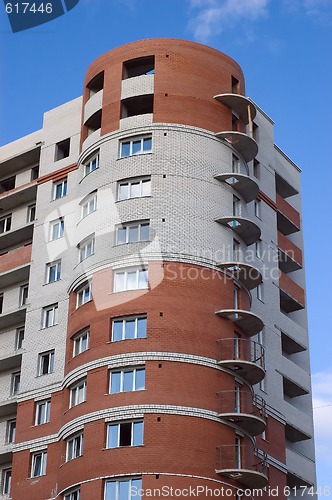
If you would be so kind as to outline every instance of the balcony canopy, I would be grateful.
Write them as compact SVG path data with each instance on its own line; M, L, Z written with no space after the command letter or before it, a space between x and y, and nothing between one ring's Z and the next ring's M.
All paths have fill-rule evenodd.
M261 234L261 230L252 220L241 217L227 216L229 217L221 217L215 221L233 230L248 246L259 240Z
M246 288L250 290L257 287L258 285L262 283L262 276L259 270L250 264L232 261L232 262L219 263L218 267L226 271L243 284Z
M238 94L229 93L227 94L221 94L214 96L217 101L225 105L236 112L243 123L246 125L255 118L256 114L256 109L253 103L246 97Z
M258 146L255 140L244 133L236 131L223 131L216 133L216 137L228 141L247 163L255 158L258 152Z
M215 176L216 179L229 185L240 194L246 203L253 201L257 197L259 190L259 188L256 182L248 176L243 174L235 173L223 173L225 174L219 174Z
M248 311L237 309L223 309L216 312L217 315L232 322L237 325L243 332L249 336L253 336L259 333L263 329L264 324L260 317L250 311Z

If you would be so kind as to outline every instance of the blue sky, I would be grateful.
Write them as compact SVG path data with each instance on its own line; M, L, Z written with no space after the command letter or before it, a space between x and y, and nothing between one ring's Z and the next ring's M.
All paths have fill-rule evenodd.
M80 0L79 5L67 14L45 25L12 35L2 4L0 8L0 145L4 144L40 128L44 112L80 95L86 68L99 55L119 45L140 39L155 37L177 37L205 43L233 57L241 66L245 74L247 94L275 121L275 142L302 168L303 208L306 260L308 313L309 317L317 448L318 486L331 486L332 449L332 330L329 318L332 273L329 262L332 241L327 206L332 182L330 144L332 140L331 102L332 76L332 0Z

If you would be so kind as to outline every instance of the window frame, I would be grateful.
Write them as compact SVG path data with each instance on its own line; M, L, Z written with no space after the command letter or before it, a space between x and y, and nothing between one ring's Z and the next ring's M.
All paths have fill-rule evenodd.
M89 215L97 210L97 190L94 191L84 198L80 204L81 208L81 220L89 216ZM85 209L87 206L86 212L85 214Z
M60 218L50 222L50 226L49 241L55 241L63 237L64 237L65 231L65 224L64 217L60 217ZM55 230L56 226L60 226L58 230Z
M85 260L91 256L94 255L95 249L95 235L93 232L93 234L85 238L77 245L79 253L79 263L83 262ZM91 245L91 253L87 253L88 250Z
M91 301L92 301L92 284L93 283L89 282L80 287L75 291L76 295L76 309L77 309L82 306ZM85 293L88 292L87 294Z
M144 135L140 135L132 137L120 139L119 142L119 159L127 158L131 156L134 156L142 154L152 153L153 142L152 139L152 134L148 134ZM129 144L129 154L123 154L123 145ZM144 149L144 141L150 141L151 145L150 149ZM134 152L134 143L140 143L139 150Z
M11 213L0 217L0 227L1 229L1 224L3 220L3 231L0 230L0 234L3 234L10 231L11 230L12 222L12 215Z
M54 326L58 324L58 303L55 303L48 306L43 307L42 312L42 329L47 328ZM51 322L49 323L46 321L48 316L48 313L52 312L50 313L52 313L50 317L51 318Z
M75 488L75 489L63 494L63 500L80 500L80 488Z
M83 178L84 178L91 173L99 168L100 164L100 151L98 150L91 155L85 160L82 162L83 166Z
M12 469L10 468L8 469L2 469L2 495L7 496L9 496L10 495L11 487L12 473Z
M19 307L23 307L27 305L28 303L29 284L28 283L20 286L19 306Z
M13 372L11 375L11 396L14 396L18 394L20 390L21 374L21 372ZM17 382L18 379L18 384Z
M144 419L127 421L115 422L110 422L107 424L106 441L106 449L113 449L127 447L139 446L143 446L144 442ZM130 424L130 444L120 445L121 432L121 426ZM117 440L117 444L114 446L110 446L110 427L116 428ZM140 434L141 442L137 443L134 443L135 433L135 425L139 424L142 425L141 436Z
M75 435L69 436L66 440L66 462L72 461L73 460L83 455L84 438L83 431L81 432L73 434ZM71 446L71 451L70 449Z
M145 242L150 241L150 230L151 226L150 223L150 219L146 219L142 220L122 223L116 226L115 237L115 245L124 245L132 243ZM130 228L134 228L137 227L137 231L138 239L130 242ZM142 226L148 226L148 239L143 239L141 238ZM125 230L125 241L119 241L119 230Z
M129 316L114 318L112 319L111 330L111 342L116 342L124 340L130 340L143 338L147 338L147 315L142 314L142 315ZM134 337L126 337L126 327L128 322L133 322L133 319L135 323L134 328ZM121 330L121 339L114 339L114 333L115 329L114 327L116 323L122 323ZM145 336L138 336L139 330L138 324L140 320L145 320Z
M69 408L72 408L76 406L85 402L86 400L86 394L87 382L86 378L83 378L71 386L69 388L70 392L69 403ZM83 400L78 400L81 398L78 398L79 392L82 388Z
M50 422L51 403L51 399L47 399L43 400L37 401L35 403L35 421L34 425L36 426L43 425Z
M15 351L18 350L22 349L22 344L24 340L25 329L23 325L22 327L20 327L16 328L15 343ZM23 330L23 338L21 334L21 333Z
M55 349L47 351L38 354L38 366L37 375L38 377L54 373L55 357ZM45 365L44 367L45 360L47 364L47 370L48 371L44 372Z
M139 477L126 479L117 479L113 478L105 481L104 490L104 500L119 500L120 496L119 495L120 483L128 483L128 491L130 495L129 499L127 500L132 500L137 498L137 493L136 493L132 495L130 493L133 491L132 488L135 487L137 488L137 492L142 489L142 478L140 475ZM107 485L113 483L115 484L115 496L109 496L108 493L107 488L108 490ZM135 482L139 483L137 484L139 485L132 484Z
M54 201L58 199L61 199L67 196L68 190L68 178L67 176L57 181L53 181L52 192L52 200ZM58 187L60 187L60 194L61 195L57 196L58 192Z
M32 204L27 207L27 223L31 223L35 221L36 219L36 204Z
M31 478L40 477L46 475L47 457L47 450L40 450L40 451L32 453L31 456L31 469L30 476ZM40 474L34 474L34 470L36 466L36 461L39 456L41 458L40 467Z
M16 419L12 419L7 421L6 438L6 444L13 444L15 443L16 431Z
M117 293L127 291L140 290L149 289L148 272L148 268L131 268L129 269L122 269L114 270L113 281L113 293ZM137 282L135 283L136 287L134 288L128 288L128 274L136 274L135 281ZM120 284L118 276L124 274L123 283L123 288L119 289L119 284L121 285L121 281ZM144 279L144 284L145 286L140 286L142 276L146 276L146 279Z
M74 335L72 338L73 344L73 356L71 357L75 357L81 354L89 349L90 337L90 329L91 328L87 327ZM82 341L83 337L85 337L86 335L86 347L85 349L81 349ZM78 349L75 348L78 346Z
M117 183L117 201L123 201L131 199L147 197L151 196L151 176L143 176L139 177L136 177L120 180ZM136 197L132 195L132 186L137 184L139 185L139 193ZM128 196L124 197L121 196L121 186L128 186ZM148 190L148 194L143 194L142 188L143 184L147 184L149 189Z
M46 273L45 284L49 284L54 283L61 280L61 259L46 264ZM51 272L52 268L55 268L54 279L51 279Z
M109 384L109 394L116 394L124 392L134 392L142 390L145 390L145 379L146 371L145 366L143 367L137 367L121 369L115 369L110 371ZM124 390L124 382L125 384L124 375L126 373L130 373L132 372L133 374L132 389L127 391L128 390ZM117 392L112 392L112 375L120 373L120 379L119 386L120 390ZM144 372L144 387L137 389L137 372L140 371Z
M262 209L261 211L262 207L261 200L257 199L255 199L254 202L254 213L257 218L261 219L261 215Z

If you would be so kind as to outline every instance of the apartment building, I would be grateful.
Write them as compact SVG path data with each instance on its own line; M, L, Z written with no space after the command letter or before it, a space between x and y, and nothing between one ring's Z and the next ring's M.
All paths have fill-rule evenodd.
M86 71L83 96L45 113L42 129L0 148L0 466L2 499L116 500L155 497L161 488L172 488L184 497L188 488L198 488L201 498L211 498L208 489L223 491L228 498L268 498L277 487L279 499L300 497L303 492L297 488L315 484L312 406L305 293L299 168L273 142L273 122L245 93L244 77L238 64L223 53L203 45L175 39L151 39L123 45L97 58Z

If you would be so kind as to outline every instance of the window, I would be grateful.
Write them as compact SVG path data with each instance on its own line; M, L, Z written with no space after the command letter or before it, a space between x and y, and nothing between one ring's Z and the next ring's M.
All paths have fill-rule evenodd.
M81 288L76 292L77 296L77 302L76 306L77 308L83 305L92 300L92 287L91 283L87 283Z
M82 455L83 453L83 432L72 437L67 440L66 453L66 460L67 462L76 458Z
M263 283L259 284L256 288L257 299L258 299L263 302L263 284L261 284Z
M258 125L254 122L253 123L253 138L257 143L259 140L259 129Z
M19 307L24 306L27 304L28 298L28 285L24 285L20 287L20 292Z
M73 337L73 357L74 357L85 351L89 348L89 329L86 329L81 332L80 332Z
M239 242L235 239L233 239L233 259L235 262L239 262L241 259L241 246Z
M58 303L51 305L43 308L43 316L42 327L45 328L53 326L57 324L58 324Z
M11 190L15 188L15 181L16 177L14 176L12 176L12 177L4 179L0 181L0 194Z
M257 257L257 258L261 259L262 257L262 240L259 240L255 242L255 253Z
M55 156L54 161L58 161L64 158L69 157L70 151L70 138L69 138L55 144Z
M260 163L255 159L254 158L253 165L253 173L256 178L260 179Z
M144 95L140 95L124 99L121 102L121 119L133 116L137 116L139 115L153 113L154 94L146 94Z
M122 392L142 390L145 389L145 368L135 368L135 369L115 371L111 372L110 383L110 393L112 394Z
M117 341L131 339L142 338L146 338L146 334L147 320L146 316L135 316L137 317L132 317L117 319L113 320L112 325L112 342Z
M148 271L144 269L133 269L135 270L117 271L114 274L114 292L126 291L131 290L144 289L148 287Z
M15 395L19 392L20 388L20 372L18 372L12 374L11 387L11 395Z
M119 181L118 184L118 194L117 198L119 202L120 201L132 198L148 196L152 195L151 194L151 177L142 177L140 178L134 178L129 180Z
M70 408L82 403L86 400L86 379L83 379L70 388Z
M233 216L240 216L241 212L241 202L239 198L235 196L233 196Z
M0 218L0 234L10 231L11 227L11 222L12 218L11 214L7 215L7 216Z
M3 301L4 297L3 293L0 293L0 315L3 311Z
M97 209L97 194L96 192L92 194L84 201L84 204L82 204L82 218L86 217Z
M130 156L144 153L148 153L152 151L152 136L145 136L147 137L134 138L126 140L122 140L120 143L120 158L122 158Z
M67 178L63 178L65 179L62 179L53 183L53 194L52 196L53 200L59 199L65 197L67 194Z
M240 162L239 158L237 158L233 153L232 158L232 173L239 173L240 171Z
M64 219L60 218L62 219L59 219L50 223L50 241L58 239L64 236Z
M118 480L106 481L105 486L105 500L120 500L124 499L127 500L131 500L139 498L138 492L142 489L142 481L141 477L136 479Z
M233 114L232 115L232 131L238 131L238 126L239 120L237 116Z
M55 282L60 280L61 278L61 260L59 260L54 262L46 264L46 282L47 284Z
M261 218L261 200L256 199L254 202L254 208L255 216L259 218Z
M11 485L11 477L12 473L11 469L5 469L7 470L3 470L2 479L2 494L5 495L9 496L10 495Z
M236 437L235 440L235 456L236 464L235 462L236 469L241 469L241 439L240 437Z
M42 400L44 401L40 401L36 402L35 413L35 425L41 425L49 422L50 420L51 400Z
M39 166L36 166L31 169L31 181L36 180L39 176Z
M95 244L95 239L94 235L92 235L80 242L78 246L79 252L79 262L81 262L87 258L94 254Z
M234 284L233 295L233 305L234 309L238 309L239 307L239 287L235 285Z
M15 350L18 350L22 348L24 337L25 331L24 327L21 327L16 330L15 348Z
M154 73L154 57L152 54L151 56L147 56L133 59L123 62L123 80L129 78Z
M28 223L32 222L36 220L36 205L34 204L29 206L28 205L27 214L27 221Z
M239 384L235 384L234 399L234 412L236 413L240 413L241 411L241 399L240 386Z
M239 91L239 81L240 80L236 79L233 75L231 79L232 93L233 93L237 94Z
M68 493L65 493L63 499L66 500L80 500L80 489L75 489Z
M147 221L135 222L124 224L116 228L116 244L121 244L137 242L142 241L149 241L150 237L150 223L147 219Z
M56 351L53 350L39 354L38 358L38 376L49 374L54 372L54 360L55 352Z
M36 477L41 476L46 474L47 450L43 450L32 454L31 473L31 477Z
M6 440L8 444L11 444L15 442L16 428L16 420L12 420L7 422L7 438Z
M138 421L134 422L125 422L116 424L112 424L108 425L107 432L107 441L106 448L114 448L124 446L134 446L143 445L143 421Z
M99 168L99 150L98 152L93 154L93 156L91 156L83 163L84 173L83 175L85 176L92 172L98 168Z

